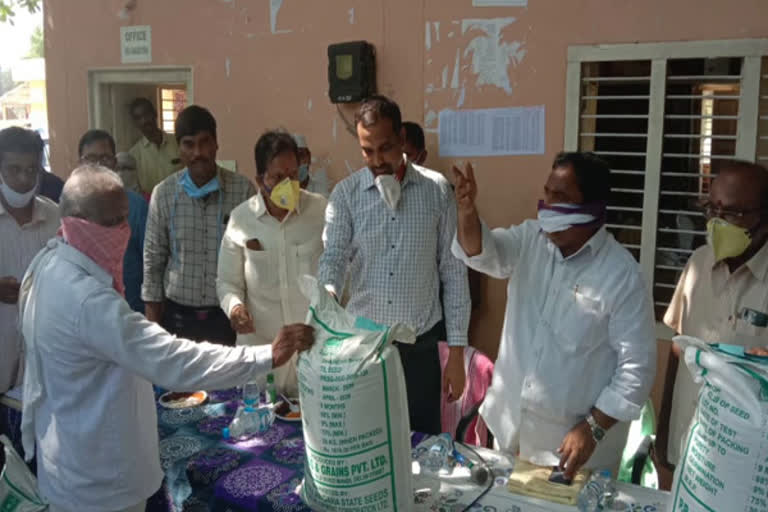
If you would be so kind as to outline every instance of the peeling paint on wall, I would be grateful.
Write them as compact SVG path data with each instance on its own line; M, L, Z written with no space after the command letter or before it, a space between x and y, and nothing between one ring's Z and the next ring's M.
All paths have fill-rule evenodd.
M436 42L440 43L440 22L433 22L433 26L435 34L435 38Z
M462 86L457 103L457 108L461 108L464 104L466 95L466 87Z
M352 8L348 10L349 14L349 23L351 24L355 24L355 10L356 9Z
M438 114L433 110L429 110L425 116L425 122L424 120L425 126L426 128L430 128L433 127L438 119Z
M277 17L283 3L283 0L270 0L270 25L272 34L285 33L291 32L291 30L277 30Z
M442 74L442 88L444 89L447 87L448 83L448 72L449 70L447 65L443 67Z
M477 77L475 86L493 85L504 90L508 95L512 93L512 87L509 80L508 69L510 62L516 66L520 64L526 55L526 51L523 47L523 43L519 41L502 42L502 30L517 20L511 16L507 18L483 19L468 19L462 20L462 35L471 30L478 30L486 33L472 39L464 51L464 56L472 55L472 71Z
M312 110L313 106L313 102L311 98L309 98L307 104L307 110L310 111Z
M337 122L337 118L335 117L333 118L332 127L332 136L335 143L337 140L338 127Z
M451 83L451 88L458 89L459 85L460 63L460 50L457 48L455 57L454 68Z
M425 22L425 46L428 51L431 50L431 27L429 21Z
M228 57L226 57L225 60L225 69L226 77L229 78L231 73L231 59Z

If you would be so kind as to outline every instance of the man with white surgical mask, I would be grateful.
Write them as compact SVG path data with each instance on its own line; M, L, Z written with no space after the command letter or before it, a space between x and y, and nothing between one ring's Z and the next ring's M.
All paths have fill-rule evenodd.
M768 210L768 170L757 164L741 161L721 162L719 174L712 184L708 198L702 205L706 223L708 243L694 251L681 274L676 290L663 321L678 334L693 336L708 342L734 344L752 348L768 345ZM695 411L699 388L687 369L679 348L673 344L668 364L656 446L657 465L667 470L660 473L662 486L668 488L671 483L671 470L680 460L682 447Z
M635 259L605 229L606 204L610 191L610 168L592 153L560 153L556 158L544 189L544 200L540 201L538 218L509 228L490 229L480 220L476 206L477 188L472 167L468 165L463 173L454 167L458 208L458 229L452 252L470 267L499 279L508 279L506 317L492 383L480 412L502 449L540 466L560 466L570 478L582 467L617 469L631 420L637 418L648 396L655 376L656 348L651 302Z
M40 174L43 142L36 132L18 127L13 127L0 131L0 241L0 329L0 394L21 382L21 369L19 365L22 344L17 326L17 304L20 283L27 266L35 255L56 232L59 225L58 207L50 200L36 196Z
M384 325L406 324L419 335L414 345L397 344L405 373L411 429L436 434L441 431L440 415L441 389L455 402L462 394L465 385L464 356L471 308L466 267L451 254L450 245L456 226L456 207L450 185L441 174L412 164L404 156L405 133L398 104L385 97L376 95L362 103L355 117L358 139L366 166L338 184L331 195L326 213L325 250L320 260L318 278L329 290L339 298L348 275L349 311ZM444 314L450 353L442 378L438 346L442 321ZM441 284L445 304L440 300Z
M20 283L27 267L35 255L56 232L59 225L58 207L49 199L36 195L40 177L44 173L41 169L43 142L36 132L18 127L11 127L0 132L0 393L4 393L10 389L21 384L23 375L22 352L23 342L18 327L18 300ZM0 434L5 434L19 446L20 441L19 426L20 415L0 406ZM5 457L0 453L0 467Z

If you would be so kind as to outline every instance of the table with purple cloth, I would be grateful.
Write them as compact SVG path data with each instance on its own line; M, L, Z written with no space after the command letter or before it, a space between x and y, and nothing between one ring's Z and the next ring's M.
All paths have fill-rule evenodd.
M180 409L167 409L158 405L158 425L161 465L166 476L162 489L148 501L147 512L209 511L214 512L266 511L287 512L309 511L296 491L303 478L304 470L304 446L301 422L287 422L277 418L268 432L240 441L222 439L222 429L229 425L236 411L241 395L237 389L209 392L208 402L200 407ZM414 444L420 441L426 436L414 435Z
M242 441L222 439L222 429L229 425L237 409L240 393L234 389L210 392L207 403L199 407L169 410L159 405L157 412L161 465L166 477L162 489L148 501L147 512L165 511L269 511L288 512L309 510L295 491L303 478L304 448L301 423L276 420L269 431Z

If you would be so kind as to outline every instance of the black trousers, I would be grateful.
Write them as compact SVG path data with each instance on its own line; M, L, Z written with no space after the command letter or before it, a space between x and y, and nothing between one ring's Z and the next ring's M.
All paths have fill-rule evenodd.
M207 341L233 347L236 341L236 333L232 328L228 318L221 308L215 307L196 308L179 304L166 299L164 312L161 325L171 333L181 337L197 341Z
M411 430L428 434L436 435L441 433L441 409L442 375L438 347L440 339L440 324L437 324L427 332L417 337L416 343L412 345L395 343L399 351L404 372L408 397L408 405Z

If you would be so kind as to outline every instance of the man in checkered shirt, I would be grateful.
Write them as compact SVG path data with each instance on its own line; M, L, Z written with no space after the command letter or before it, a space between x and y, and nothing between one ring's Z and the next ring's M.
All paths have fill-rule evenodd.
M145 303L147 318L160 324L171 333L191 339L213 341L234 346L236 336L227 317L217 304L216 281L219 247L231 211L255 193L255 189L248 179L219 167L216 163L216 154L218 149L215 120L209 111L194 104L181 112L175 123L175 135L179 145L180 157L185 168L173 174L157 185L151 197L145 237L143 299Z
M471 309L466 267L451 254L451 243L456 230L456 204L449 182L440 174L409 162L404 155L405 136L399 106L384 96L374 96L364 102L355 117L358 140L367 166L338 184L329 198L324 236L325 251L319 262L318 278L333 295L340 297L348 274L349 312L385 325L400 323L410 326L418 336L416 345L398 344L406 379L411 426L412 430L434 434L440 433L440 409L441 387L455 400L462 395L465 380L463 358ZM444 311L450 355L442 380L438 349L439 327ZM440 299L441 283L444 291L444 309Z

